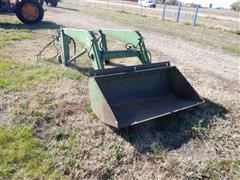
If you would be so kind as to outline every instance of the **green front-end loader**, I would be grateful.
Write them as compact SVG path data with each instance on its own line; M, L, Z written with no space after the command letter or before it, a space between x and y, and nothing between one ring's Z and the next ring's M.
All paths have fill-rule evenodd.
M145 46L144 39L138 31L113 29L102 29L96 32L78 29L72 29L64 28L59 31L59 39L61 46L60 61L63 65L67 66L83 54L87 53L94 69L89 80L89 90L91 105L92 109L97 116L105 123L116 128L121 128L147 121L199 105L204 101L198 94L179 70L176 66L173 66L168 62L151 63L151 57L150 53ZM108 67L109 63L114 61L114 59L125 58L129 61L129 57L134 57L139 59L140 65L136 65L120 67ZM110 51L108 47L108 42L107 37L126 43L124 50L118 50ZM70 54L70 48L69 44L70 40L79 41L84 47L81 51L74 54Z

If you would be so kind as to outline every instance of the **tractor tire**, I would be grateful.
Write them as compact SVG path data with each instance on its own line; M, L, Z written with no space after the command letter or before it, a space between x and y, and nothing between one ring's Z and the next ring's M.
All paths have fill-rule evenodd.
M38 0L39 3L42 7L44 3L44 0Z
M38 23L42 21L44 15L44 11L43 8L39 2L35 0L23 0L17 4L15 10L16 16L24 23L28 25L33 25Z
M50 3L52 7L57 7L58 3L58 0L50 0Z
M45 0L45 3L48 5L50 2L50 0Z

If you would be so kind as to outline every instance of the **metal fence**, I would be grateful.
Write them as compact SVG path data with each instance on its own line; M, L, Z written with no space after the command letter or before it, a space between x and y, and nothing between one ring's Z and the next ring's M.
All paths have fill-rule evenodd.
M204 17L220 18L227 20L235 20L235 19L239 21L239 14L231 11L226 10L206 9L195 7L196 8L190 7L182 7L180 2L179 6L163 5L157 4L157 8L148 8L137 6L138 5L122 0L123 1L104 0L106 1L96 0L86 0L88 1L80 0L65 0L68 2L78 5L90 6L90 7L107 9L112 10L129 13L136 14L143 16L148 16L157 17L163 20L168 19L173 21L186 23L186 22L193 25L196 25L199 14L201 18Z

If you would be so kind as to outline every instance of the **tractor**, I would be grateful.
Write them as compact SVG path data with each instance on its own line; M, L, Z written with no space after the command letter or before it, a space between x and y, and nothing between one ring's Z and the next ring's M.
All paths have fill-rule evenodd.
M41 0L0 0L0 12L15 13L18 18L24 23L30 25L36 24L43 20L44 12L41 2Z

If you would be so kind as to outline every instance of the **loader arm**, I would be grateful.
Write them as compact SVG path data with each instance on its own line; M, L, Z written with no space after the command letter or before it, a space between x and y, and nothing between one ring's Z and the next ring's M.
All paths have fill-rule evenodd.
M62 62L64 65L68 65L70 58L69 44L68 42L70 37L75 40L78 41L84 45L84 49L89 53L89 57L91 57L93 61L92 62L94 69L104 69L103 61L101 59L101 54L100 50L98 46L98 41L93 31L82 30L76 29L72 29L64 28L60 30L60 39L62 47L62 52L61 59L62 57ZM78 57L77 55L76 58Z
M119 30L115 29L111 30L109 29L105 29L99 30L98 36L92 31L76 29L63 28L60 32L60 36L62 48L62 64L67 65L74 58L70 55L69 46L69 38L73 39L83 44L85 49L89 56L92 60L93 66L95 70L105 69L104 65L106 60L116 59L118 58L135 57L139 58L140 62L143 64L147 64L151 63L150 58L150 54L147 50L145 46L144 41L141 35L138 31L126 30ZM112 51L108 51L107 42L106 36L110 36L118 40L125 42L131 46L125 50ZM80 52L73 57L76 58L83 54Z

